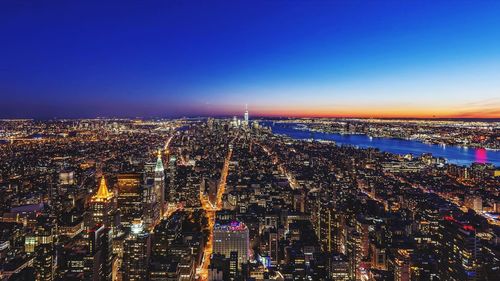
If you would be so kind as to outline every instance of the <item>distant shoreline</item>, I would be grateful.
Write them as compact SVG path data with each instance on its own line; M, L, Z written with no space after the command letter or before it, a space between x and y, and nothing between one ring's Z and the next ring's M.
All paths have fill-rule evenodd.
M315 117L301 117L299 116L295 117L291 116L287 117L256 115L250 119L261 121L268 120L277 120L281 121L292 120L359 120L367 121L370 120L375 121L379 120L384 121L433 121L482 122L491 123L500 122L500 118L462 118L458 117L444 118L434 118L412 117L372 117L374 118L366 117L323 117L319 116ZM38 121L61 121L66 120L70 121L81 120L159 120L164 119L168 120L177 119L202 119L213 118L220 119L231 118L236 115L224 115L202 116L193 115L191 116L162 116L164 117L156 116L142 117L138 116L134 117L120 117L116 116L104 117L62 117L40 118L0 118L0 122Z

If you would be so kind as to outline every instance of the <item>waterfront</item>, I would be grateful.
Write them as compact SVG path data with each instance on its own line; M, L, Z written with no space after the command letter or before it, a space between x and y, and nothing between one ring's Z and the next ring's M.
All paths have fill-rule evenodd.
M265 126L270 126L274 134L286 135L295 139L308 139L334 141L338 145L351 145L362 148L366 148L370 147L377 148L383 151L398 154L406 154L410 153L416 156L419 156L424 153L431 153L433 156L446 158L449 163L460 165L469 165L475 162L484 163L492 163L497 166L500 166L500 151L495 151L478 148L469 148L454 146L446 146L424 143L420 141L390 138L381 138L373 137L363 134L346 134L313 132L296 128L297 124L289 123L267 122L261 122Z

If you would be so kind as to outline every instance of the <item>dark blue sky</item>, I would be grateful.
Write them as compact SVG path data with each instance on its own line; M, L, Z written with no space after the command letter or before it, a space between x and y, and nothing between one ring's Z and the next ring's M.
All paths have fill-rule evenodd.
M8 1L0 1L0 117L30 117L161 116L234 114L242 112L247 102L253 114L274 115L500 117L500 1L116 1Z

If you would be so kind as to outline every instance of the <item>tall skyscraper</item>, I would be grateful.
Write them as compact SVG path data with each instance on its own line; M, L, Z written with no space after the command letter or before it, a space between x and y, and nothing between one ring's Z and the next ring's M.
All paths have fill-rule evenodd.
M144 182L142 190L143 190L143 220L145 224L145 228L149 231L152 231L155 226L159 223L165 211L165 173L162 158L161 150L158 150L157 159L156 163L149 163L145 165Z
M177 185L176 181L177 171L177 167L176 163L177 159L175 155L170 155L168 165L168 169L169 189L169 200L170 204L175 204L177 201Z
M159 214L157 221L158 222L160 218L162 218L163 215L165 211L165 173L162 158L161 150L158 150L157 160L155 168L154 188L155 192L157 201L158 199L158 204L156 204L157 208L156 206L155 214Z
M36 281L50 281L54 280L55 262L54 258L55 254L53 243L48 243L46 244L41 244L36 247L35 251L35 255L34 264Z
M97 225L104 225L110 228L114 227L114 218L115 208L113 200L114 194L109 191L104 176L102 176L100 182L99 187L96 193L92 197L90 202L91 206L91 226L92 228Z
M123 262L122 266L123 272L123 280L128 280L132 281L137 280L144 280L147 274L151 245L149 233L145 232L142 221L134 221L131 227L131 234L124 240L123 257Z
M249 122L249 117L248 106L247 104L245 108L244 119L245 125L248 126Z
M37 223L35 231L36 238L37 242L37 246L35 246L35 255L34 264L36 280L39 281L51 281L55 279L55 271L56 265L54 243L54 231L55 227L54 223L50 221L50 219L45 217L37 218Z
M276 265L278 264L279 260L279 240L278 233L276 229L273 229L269 234L269 256L271 260L271 264Z
M118 174L118 208L120 209L121 217L121 221L124 226L129 227L134 220L140 220L143 214L142 189L141 174L133 173L127 174Z
M110 228L109 228L104 225L100 225L95 227L89 231L88 244L89 248L87 256L85 258L84 274L85 280L100 281L110 281L112 276L112 266L113 260L111 236Z
M249 256L249 230L245 224L237 221L233 221L229 223L218 223L214 224L213 253L218 253L223 255L228 258L232 257L231 256L231 252L238 252L238 267L241 268L241 264L247 263Z
M183 220L183 216L175 213L167 218L163 220L157 225L155 227L152 233L152 238L151 245L152 256L156 258L159 257L166 256L169 248L173 242L181 237L181 233Z
M329 258L330 267L329 265L330 277L334 280L343 281L352 280L350 279L349 270L349 263L348 259L345 255L341 254L332 254Z
M144 182L142 190L143 210L142 208L143 214L142 218L144 222L145 227L148 231L152 230L159 220L160 218L160 213L159 209L160 207L160 203L156 193L154 180L155 176L154 167L155 169L155 163L151 164L147 164L145 167L145 175Z
M321 243L323 250L329 252L336 250L334 241L335 237L335 223L334 219L335 213L334 207L329 205L320 205L319 212L319 220L318 218L319 225L317 233L319 234L318 237Z
M481 241L476 235L476 231L474 227L465 223L458 221L451 216L447 216L440 223L438 237L440 258L438 266L441 280L466 280L471 281L480 280L481 268Z
M349 258L349 275L352 279L357 280L361 280L360 266L362 259L362 236L357 232L356 232L354 228L351 228L348 236L346 248L347 255Z

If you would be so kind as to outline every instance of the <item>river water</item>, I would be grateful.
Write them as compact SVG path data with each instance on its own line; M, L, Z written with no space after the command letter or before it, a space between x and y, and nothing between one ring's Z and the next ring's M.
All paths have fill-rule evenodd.
M371 147L380 149L382 151L398 154L406 154L410 153L415 156L419 156L424 153L430 153L436 157L443 157L450 163L461 165L469 165L474 162L483 163L493 163L495 166L500 167L500 151L487 150L482 148L467 148L456 146L445 146L425 143L415 140L409 140L390 138L377 138L362 134L349 134L327 133L315 132L297 129L297 124L285 123L262 122L261 124L272 128L273 133L286 135L295 139L307 139L335 141L339 145L351 145L363 148Z

